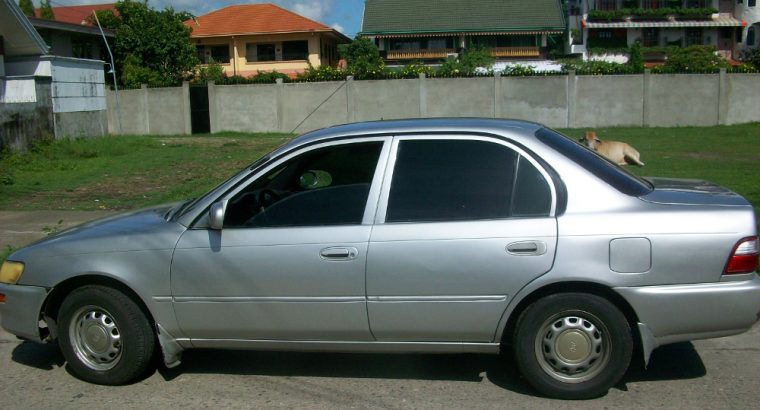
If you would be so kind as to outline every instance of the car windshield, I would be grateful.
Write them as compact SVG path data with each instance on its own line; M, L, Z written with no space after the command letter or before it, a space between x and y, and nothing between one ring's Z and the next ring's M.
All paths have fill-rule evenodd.
M622 193L632 196L641 196L650 193L653 189L651 183L633 174L592 150L568 137L548 128L542 128L535 132L536 138L578 164Z

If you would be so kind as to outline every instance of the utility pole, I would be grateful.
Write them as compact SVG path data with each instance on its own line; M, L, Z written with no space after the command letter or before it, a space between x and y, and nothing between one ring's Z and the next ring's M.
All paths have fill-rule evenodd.
M117 78L116 73L116 69L112 52L108 43L101 25L94 9L93 11L93 15L97 24L99 28L104 42L108 51L110 58L111 72L113 76L113 81L115 93L116 106L117 116L117 122L119 134L120 135L122 134L121 115L119 100Z

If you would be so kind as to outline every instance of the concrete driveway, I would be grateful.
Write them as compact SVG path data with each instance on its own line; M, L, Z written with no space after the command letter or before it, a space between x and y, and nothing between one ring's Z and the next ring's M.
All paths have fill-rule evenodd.
M732 337L671 345L655 350L648 369L634 364L621 383L602 398L579 403L539 398L519 375L510 356L464 355L379 355L251 352L209 350L187 351L179 368L168 370L160 366L138 382L127 386L107 387L84 383L70 375L56 346L23 342L0 330L0 400L4 409L53 408L295 408L322 409L345 408L433 409L492 408L693 408L714 409L757 408L760 397L760 325L746 333ZM43 228L56 226L61 219L61 228L109 214L104 212L31 212L15 213L0 211L0 244L20 245L45 235Z

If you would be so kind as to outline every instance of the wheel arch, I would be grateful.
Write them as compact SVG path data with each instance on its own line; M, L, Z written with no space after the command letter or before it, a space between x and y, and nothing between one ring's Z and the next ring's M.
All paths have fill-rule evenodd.
M92 285L96 285L108 287L118 290L134 301L146 317L154 330L156 326L154 316L143 299L130 287L125 283L112 277L100 274L89 273L68 278L65 280L55 285L49 293L43 305L41 314L44 318L48 325L51 339L56 339L58 335L57 327L58 315L61 306L66 297L73 291L84 286Z
M506 312L509 316L505 326L497 338L503 345L511 345L516 325L519 318L528 306L534 302L544 297L555 294L566 293L583 293L592 294L604 298L610 302L623 313L627 320L631 330L634 343L634 357L643 357L635 352L641 349L642 341L638 326L638 316L630 304L619 294L609 287L605 285L593 282L575 281L570 282L558 282L545 285L533 291L521 299L511 312Z

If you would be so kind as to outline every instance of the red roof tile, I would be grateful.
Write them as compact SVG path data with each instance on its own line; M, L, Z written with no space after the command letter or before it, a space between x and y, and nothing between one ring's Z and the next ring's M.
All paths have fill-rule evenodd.
M220 9L185 22L186 25L192 28L192 37L205 37L209 36L272 33L302 32L315 31L333 31L330 27L297 14L272 4L257 4L235 5Z
M82 25L84 24L88 24L87 17L91 16L94 10L111 10L116 14L118 14L113 3L108 4L98 4L74 6L70 6L54 7L52 8L56 21ZM40 17L40 9L35 7L35 16Z

